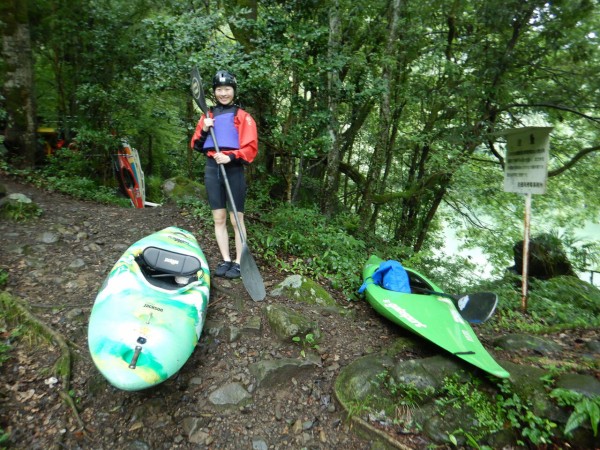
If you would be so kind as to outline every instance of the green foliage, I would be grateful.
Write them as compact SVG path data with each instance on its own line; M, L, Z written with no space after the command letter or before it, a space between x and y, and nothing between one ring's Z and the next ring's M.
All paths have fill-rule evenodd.
M145 176L146 198L147 200L156 203L161 203L165 200L162 188L163 179L159 176Z
M473 429L468 433L478 441L483 437L503 429L505 417L502 413L502 406L498 404L495 400L480 389L481 383L479 379L473 379L468 382L460 380L456 377L449 377L444 380L443 387L441 391L441 396L436 400L436 404L441 414L443 414L446 408L460 409L465 408L469 411L473 412L477 426ZM457 431L453 434L465 434L463 430Z
M573 407L573 411L569 418L565 427L564 434L569 435L574 430L589 421L594 437L598 436L598 427L600 423L600 396L589 397L577 392L570 390L559 388L553 390L550 394L551 398L556 399L559 405Z
M473 444L487 436L500 431L507 427L517 431L520 437L518 444L523 445L531 444L537 446L551 443L556 424L548 419L542 418L535 414L531 402L525 401L517 394L513 392L510 383L505 380L498 386L499 392L495 397L487 394L481 388L481 380L475 379L466 382L455 377L445 378L441 396L435 401L442 415L445 408L466 408L474 414L475 420L468 430L460 429L451 434L449 438L452 442L456 442L456 435L464 435L473 446L480 447Z
M82 200L90 200L102 203L115 204L126 207L130 205L130 200L117 196L115 189L104 186L100 186L92 180L86 178L70 177L72 178L50 177L47 179L48 189L55 190Z
M548 236L548 238L553 240L552 244L556 247L564 251L573 267L580 271L584 271L592 267L600 266L600 241L595 241L576 236L572 230L552 230L542 236Z
M24 222L32 220L40 216L43 212L41 208L34 203L14 200L4 203L0 208L0 217L2 217L17 222Z
M0 289L4 287L7 283L9 278L9 274L7 270L3 269L0 268Z
M354 401L350 402L347 406L347 419L350 420L354 417L358 417L362 415L371 411L369 404L372 398L368 397L360 401Z
M18 339L22 336L27 333L26 328L22 325L18 324L8 331L5 329L0 329L0 333L1 332L9 338L0 343L0 369L3 364L11 358L10 352L12 348L12 342ZM0 303L0 311L2 311L6 318L11 319L10 315L11 311L2 303Z
M497 404L501 407L505 417L512 428L518 431L522 438L530 442L534 445L550 444L557 424L545 418L540 417L534 413L531 401L525 401L519 397L516 393L513 393L509 382L505 380L500 386L501 392L496 399ZM526 442L522 440L517 442L523 446Z
M314 333L307 333L304 338L295 335L292 339L293 342L300 344L302 348L301 351L301 356L306 358L306 349L311 348L319 351L319 346L315 337Z
M298 208L281 203L277 208L263 216L262 221L271 224L270 228L263 227L253 231L251 239L259 244L254 247L262 252L262 257L284 271L310 276L314 278L323 277L330 279L334 287L349 293L357 289L360 284L360 273L362 269L362 263L366 258L366 247L364 241L351 236L336 222L330 222L315 209Z
M11 348L10 345L7 344L3 342L0 342L0 368L10 357L9 352Z
M424 389L419 389L413 384L409 383L397 382L391 375L388 370L377 375L376 382L381 390L382 392L382 397L389 397L394 404L402 406L406 406L411 408L415 408L422 404L425 399L431 396L435 393L435 389L431 387Z
M389 371L386 370L376 375L371 382L374 386L370 394L360 401L353 401L351 408L356 408L357 412L364 415L368 414L370 419L374 418L382 424L400 427L406 432L414 432L422 426L415 419L415 410L419 409L423 403L435 393L434 388L421 389L410 383L399 382L394 379Z
M2 445L2 447L0 447L0 449L4 449L7 448L3 446L3 445L8 443L10 438L10 433L5 432L1 427L0 430L0 445Z
M529 294L527 304L527 314L522 313L521 276L507 274L502 280L497 280L481 283L468 290L493 291L499 295L499 305L493 322L485 325L501 329L505 332L526 332L541 333L545 331L575 328L592 328L600 325L600 290L586 282L574 277L565 276L544 280L530 279Z
M97 173L94 168L95 164L91 162L92 158L84 151L74 150L66 148L58 150L55 154L47 157L47 162L42 171L43 175L48 178L57 178L70 179L82 177L88 178L97 177Z
M197 220L205 225L206 229L211 229L213 224L212 213L211 209L207 202L197 198L186 197L178 202L179 206L193 216Z

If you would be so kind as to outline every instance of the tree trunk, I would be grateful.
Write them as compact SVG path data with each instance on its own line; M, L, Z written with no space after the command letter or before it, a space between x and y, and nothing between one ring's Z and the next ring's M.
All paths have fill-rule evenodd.
M331 144L327 157L327 165L323 187L323 195L321 195L321 212L328 217L332 215L335 211L337 195L339 184L339 168L341 160L341 154L339 134L339 126L337 118L337 113L339 97L339 90L340 82L339 69L333 65L328 75L328 110L330 118L328 125L328 134L330 138ZM338 0L333 0L329 15L329 27L328 60L333 64L334 58L338 57L341 45L341 30L340 7Z
M372 209L373 198L376 194L381 192L385 187L382 180L384 165L393 147L395 131L392 116L392 92L396 87L394 74L398 67L397 61L394 65L386 65L383 70L382 81L384 88L381 98L378 139L375 145L364 187L362 203L359 211L360 221L364 229L373 227L377 220L378 208ZM395 61L397 57L395 49L397 45L398 26L400 15L400 0L392 0L390 16L388 37L386 45L385 55Z
M36 138L36 111L29 23L28 18L28 2L17 0L2 1L0 8L0 18L3 23L2 42L2 55L4 59L6 71L3 90L6 101L7 121L5 132L5 143L11 159L11 163L20 168L31 168L35 166L36 162L41 161L43 154L37 151Z

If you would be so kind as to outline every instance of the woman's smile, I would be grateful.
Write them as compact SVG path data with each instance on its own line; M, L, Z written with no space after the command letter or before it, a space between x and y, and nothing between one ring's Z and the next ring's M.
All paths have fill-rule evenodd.
M215 89L215 94L217 99L220 103L224 105L228 105L233 102L234 96L234 91L233 87L229 86L220 86Z

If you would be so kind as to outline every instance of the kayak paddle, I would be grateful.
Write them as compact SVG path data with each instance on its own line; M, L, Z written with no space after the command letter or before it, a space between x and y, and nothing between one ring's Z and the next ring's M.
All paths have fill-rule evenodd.
M262 301L266 296L265 286L255 261L247 245L246 238L243 232L228 180L224 165L219 164L225 185L229 201L233 211L235 220L242 243L242 250L240 260L240 270L243 283L252 300L257 301ZM194 67L192 71L191 89L193 98L198 106L208 118L208 109L205 98L200 74L198 68ZM211 136L214 143L216 152L220 152L214 131L212 127L210 127Z

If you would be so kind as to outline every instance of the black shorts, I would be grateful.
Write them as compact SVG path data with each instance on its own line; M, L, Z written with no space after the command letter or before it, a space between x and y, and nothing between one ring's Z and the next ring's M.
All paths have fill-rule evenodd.
M218 164L211 158L207 158L205 169L205 185L207 192L209 204L212 210L223 209L228 206L228 200L226 188L222 173ZM237 211L243 213L245 207L246 187L244 166L236 163L232 163L223 165L226 171L227 177L235 204Z

